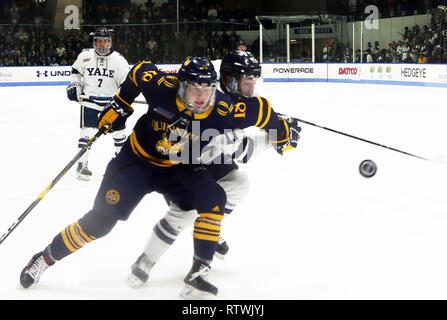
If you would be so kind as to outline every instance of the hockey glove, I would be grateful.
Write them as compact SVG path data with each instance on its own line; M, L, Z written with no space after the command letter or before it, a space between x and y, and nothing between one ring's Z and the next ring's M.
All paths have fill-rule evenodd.
M283 128L281 131L280 137L281 137L278 141L274 141L274 145L278 153L282 155L286 151L297 147L298 141L300 137L299 135L301 128L298 123L297 119L290 117L278 117L279 121L283 122Z
M81 95L82 91L82 86L81 84L77 82L73 82L66 88L67 94L68 99L72 101L78 102L79 100L79 96Z
M125 109L118 104L115 100L112 100L108 106L100 113L98 121L98 128L101 129L105 125L109 125L110 129L106 132L112 132L124 128L125 122L127 118L133 113L133 109L129 107Z

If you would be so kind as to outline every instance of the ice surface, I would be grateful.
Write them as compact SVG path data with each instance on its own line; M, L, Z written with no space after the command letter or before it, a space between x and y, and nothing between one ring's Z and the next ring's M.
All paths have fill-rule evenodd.
M226 260L214 260L210 279L220 289L218 299L447 299L447 187L447 109L445 105L445 88L325 83L265 83L262 92L271 102L274 109L311 122L431 159L426 161L303 124L299 147L281 157L273 151L241 169L248 173L251 183L251 193L223 224L222 234L231 246ZM158 194L151 194L144 199L126 222L120 222L109 235L86 246L46 271L37 287L27 290L18 288L19 274L33 254L45 248L55 235L90 209L106 165L114 152L112 136L104 136L95 143L90 154L90 167L94 175L93 182L76 181L74 168L52 189L0 247L0 299L179 299L183 278L190 268L192 256L192 229L185 231L153 270L147 287L136 290L129 288L124 282L131 265L141 252L154 223L164 215L167 206ZM50 87L0 87L1 103L0 129L2 181L0 185L0 234L4 233L76 154L79 131L79 107L66 99L64 86ZM379 168L374 178L366 179L359 174L358 166L363 159L373 159ZM136 111L128 123L133 124L139 115L145 112L145 106L135 104Z

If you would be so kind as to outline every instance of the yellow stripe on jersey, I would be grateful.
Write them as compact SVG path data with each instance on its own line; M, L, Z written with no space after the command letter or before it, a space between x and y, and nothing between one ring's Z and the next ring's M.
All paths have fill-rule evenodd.
M204 119L208 117L211 113L214 108L214 104L204 112L202 113L192 113L188 110L184 110L187 109L185 105L183 103L178 95L177 95L176 99L176 103L178 110L185 113L186 114L194 117L194 119Z
M272 110L271 105L269 101L269 100L266 99L268 107L267 115L265 119L265 120L261 126L259 126L260 129L264 128L269 121L271 116L271 112Z
M170 167L176 164L180 163L180 161L172 161L168 159L163 159L152 156L147 153L141 146L138 142L136 136L135 131L133 131L131 135L130 140L131 146L133 151L139 158L144 160L154 165L164 167Z
M148 63L152 63L149 61L144 61L135 66L133 71L131 75L129 72L129 78L135 85L136 86L138 87L138 84L136 80L136 72L143 64Z
M217 105L217 111L219 115L225 116L229 114L232 110L233 109L233 105L227 105L229 104L223 101L219 101Z
M258 126L260 123L263 117L263 102L261 98L259 97L257 97L257 98L259 102L259 108L258 119L255 125L254 126L258 127Z
M132 106L127 102L120 96L120 91L118 91L116 95L116 97L118 97L120 101L121 101L133 110Z
M281 118L278 119L283 122L285 135L285 138L275 141L271 141L274 143L282 143L288 141L290 136L289 133L290 132L288 124L286 120Z

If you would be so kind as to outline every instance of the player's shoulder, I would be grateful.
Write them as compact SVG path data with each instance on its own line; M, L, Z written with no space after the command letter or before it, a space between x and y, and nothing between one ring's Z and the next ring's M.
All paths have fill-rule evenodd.
M116 60L122 62L128 63L126 58L120 53L116 51L113 51L111 54L112 57Z
M158 73L160 72L156 65L150 61L143 60L135 64L131 69L131 71L136 73L138 72L140 73L146 71L155 71L153 72Z
M257 107L260 108L271 108L271 104L269 100L267 98L260 96L255 96L251 97L242 97L237 99L234 103L237 104L243 104L251 108Z
M150 61L140 61L132 67L129 73L129 77L132 82L137 86L142 83L146 85L156 83L158 83L165 74L158 69L157 66Z
M90 59L91 59L93 55L93 49L87 49L89 48L85 49L84 49L78 54L77 59L79 61L85 63L83 62L88 62L88 60L86 61L83 60Z
M230 96L227 95L218 90L216 90L216 97L215 104L218 115L225 116L230 115L233 110L234 106L233 105L233 101Z

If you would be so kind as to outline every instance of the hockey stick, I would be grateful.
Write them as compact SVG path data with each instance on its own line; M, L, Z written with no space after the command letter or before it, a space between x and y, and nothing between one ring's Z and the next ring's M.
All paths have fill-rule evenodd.
M110 127L106 125L101 128L87 143L78 153L45 189L31 204L22 214L8 229L0 238L0 245L24 219L41 200L54 186L69 170L82 156L91 146L96 140L99 137L106 132Z
M430 161L431 160L414 154L397 149L384 145L368 140L342 132L333 129L318 125L314 123L303 120L298 118L293 118L295 119L299 122L300 122L320 128L326 130L339 134L352 138L368 143L381 147L394 151L414 157L424 160ZM288 117L287 115L283 115L283 116Z
M113 98L111 97L106 97L88 96L83 95L79 96L79 102L86 101L95 103L95 99L97 101L102 101L107 102L111 100ZM131 103L143 104L147 104L147 102L145 101L139 100L135 100Z

